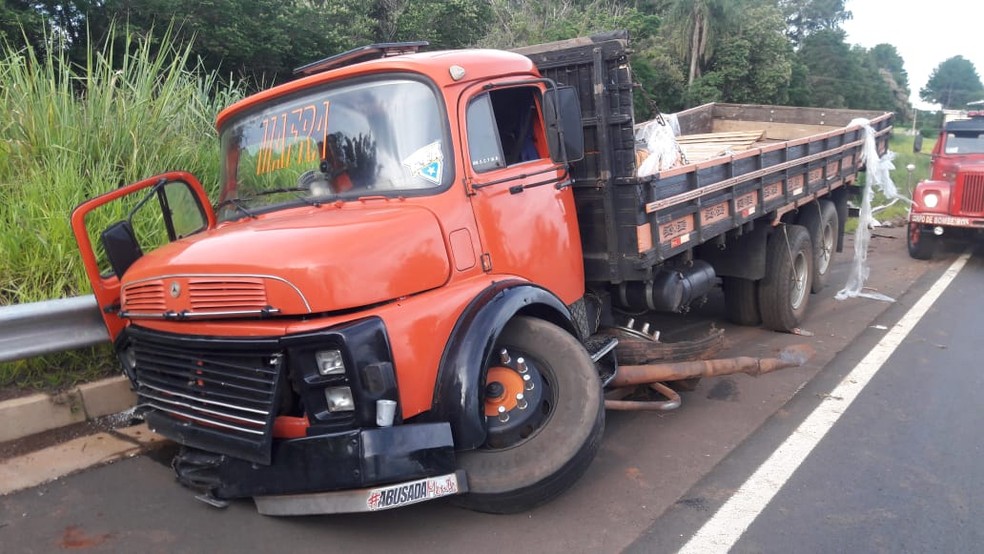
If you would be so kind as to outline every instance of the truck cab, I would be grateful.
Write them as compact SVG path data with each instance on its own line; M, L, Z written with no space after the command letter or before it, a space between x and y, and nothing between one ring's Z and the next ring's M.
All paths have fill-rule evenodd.
M974 111L967 114L969 118L946 121L932 152L930 178L917 184L913 192L913 204L909 215L908 250L914 259L927 259L931 258L940 240L951 238L970 238L978 236L984 227L984 112Z
M93 288L123 367L138 394L139 411L154 430L185 446L173 464L182 483L201 490L211 504L252 496L263 514L370 511L468 492L458 500L471 508L494 512L523 510L557 495L586 468L598 446L604 414L598 373L581 344L571 310L584 296L584 271L567 163L581 156L581 128L576 96L539 75L530 59L518 54L486 50L416 53L416 45L386 44L357 49L300 69L300 79L241 100L217 117L220 151L219 190L214 207L196 177L176 171L131 184L85 203L73 212L73 225Z

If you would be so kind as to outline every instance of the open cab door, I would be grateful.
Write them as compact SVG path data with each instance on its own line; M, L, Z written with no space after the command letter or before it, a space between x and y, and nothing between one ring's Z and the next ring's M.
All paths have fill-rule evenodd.
M214 211L200 182L192 175L182 172L170 172L125 186L85 202L72 211L71 223L81 253L82 261L111 339L115 340L126 323L119 317L121 280L127 269L144 254L168 243L213 227L216 222Z

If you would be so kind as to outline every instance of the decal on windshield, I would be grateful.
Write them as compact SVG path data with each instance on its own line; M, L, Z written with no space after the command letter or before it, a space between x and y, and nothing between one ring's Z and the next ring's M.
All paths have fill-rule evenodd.
M443 173L443 154L440 141L436 141L419 149L402 161L402 164L409 170L412 175L420 177L434 184L441 184Z

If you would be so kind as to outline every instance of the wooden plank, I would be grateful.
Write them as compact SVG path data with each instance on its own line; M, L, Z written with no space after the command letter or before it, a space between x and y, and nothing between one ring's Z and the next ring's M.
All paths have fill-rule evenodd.
M677 137L677 142L681 144L686 144L706 142L753 142L760 139L764 133L762 129L751 131L738 131L724 132L684 135Z
M833 130L833 127L814 125L755 121L739 121L716 119L714 125L714 132L734 132L752 129L764 130L764 135L761 140L770 141L783 141L806 137Z
M714 107L714 119L721 119L814 125L822 125L828 127L843 127L847 125L854 119L861 118L872 119L884 115L884 112L873 111L825 108L813 108L782 106L748 105L716 103Z

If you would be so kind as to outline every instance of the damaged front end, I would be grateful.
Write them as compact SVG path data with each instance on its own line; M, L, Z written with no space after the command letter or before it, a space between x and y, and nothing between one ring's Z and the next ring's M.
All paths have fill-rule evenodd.
M397 408L394 418L377 420L377 405L400 402L389 343L382 319L372 317L315 332L276 338L201 337L166 333L130 325L119 340L138 394L138 409L150 428L184 446L172 464L181 483L202 493L200 497L214 506L235 498L255 497L262 513L282 514L366 511L395 507L463 491L465 481L455 474L455 457L449 423L404 423Z

